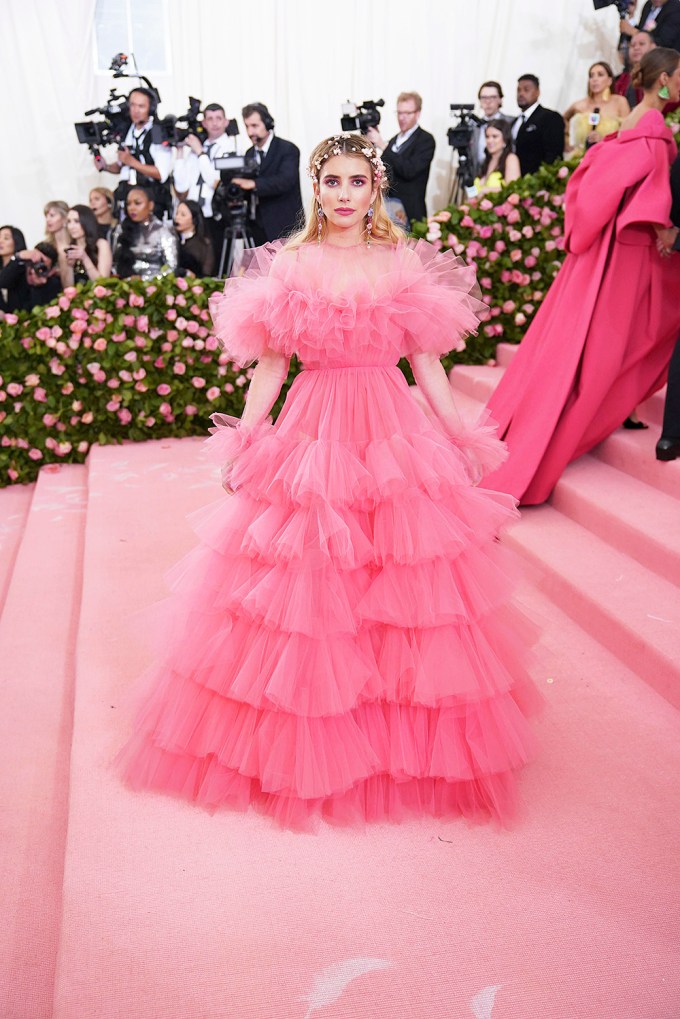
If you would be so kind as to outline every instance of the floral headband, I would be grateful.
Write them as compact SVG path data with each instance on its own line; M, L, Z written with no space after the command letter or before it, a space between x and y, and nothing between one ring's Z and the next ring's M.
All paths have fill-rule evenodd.
M346 139L348 135L335 135L327 140L327 144L332 146L326 152L310 163L307 169L307 173L311 180L318 186L319 180L319 175L323 162L332 156L338 156L344 154L340 143ZM385 180L385 166L376 149L367 142L360 148L354 145L344 151L364 156L371 164L374 170L374 181L379 187Z

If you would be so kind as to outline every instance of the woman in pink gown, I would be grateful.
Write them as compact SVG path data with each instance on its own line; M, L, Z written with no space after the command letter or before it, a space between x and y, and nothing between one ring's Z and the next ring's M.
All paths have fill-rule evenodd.
M511 583L496 535L517 513L512 497L473 487L485 465L500 463L505 449L487 430L462 427L439 357L476 326L484 307L475 295L474 271L449 254L441 255L425 242L407 243L389 222L383 204L384 170L376 151L357 134L326 139L311 156L315 211L309 228L287 244L257 249L245 274L229 281L213 309L216 331L230 358L243 365L258 360L241 422L218 415L211 443L231 496L206 512L199 528L202 544L174 571L175 593L169 603L163 656L153 667L134 735L121 758L130 785L182 795L209 808L255 806L291 826L305 826L315 815L337 820L399 818L404 812L509 817L513 807L514 773L532 754L533 738L525 716L536 701L524 667L529 626L507 599ZM295 352L304 363L274 427L267 420ZM433 412L427 415L413 397L397 363L406 354Z
M542 503L549 497L567 464L606 438L637 406L664 384L672 350L680 328L680 276L674 263L657 252L656 240L670 224L671 197L669 171L678 149L660 111L670 98L675 102L680 95L680 55L674 50L658 48L643 58L640 71L645 98L624 122L620 134L607 137L589 150L569 183L566 198L566 258L544 302L487 406L509 448L509 459L483 481L487 487L511 493L525 505Z

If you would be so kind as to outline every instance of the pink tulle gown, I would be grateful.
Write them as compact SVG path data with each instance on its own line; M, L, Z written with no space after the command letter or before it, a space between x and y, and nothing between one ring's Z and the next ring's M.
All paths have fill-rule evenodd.
M198 529L202 543L173 572L175 592L166 605L165 655L154 664L133 737L121 755L128 783L186 797L209 808L255 806L289 827L305 826L319 815L335 821L398 819L406 812L507 818L513 811L515 771L533 755L533 737L526 718L536 699L525 670L528 625L507 600L512 585L496 535L517 514L513 498L472 486L470 453L475 436L451 438L414 398L397 364L400 357L420 351L445 352L477 324L473 272L453 258L422 243L345 249L307 244L295 250L259 249L246 275L228 282L214 312L217 333L234 361L249 364L267 349L299 356L304 363L275 425L265 423L247 433L221 426L209 441L221 463L234 460L227 473L234 492L204 513Z

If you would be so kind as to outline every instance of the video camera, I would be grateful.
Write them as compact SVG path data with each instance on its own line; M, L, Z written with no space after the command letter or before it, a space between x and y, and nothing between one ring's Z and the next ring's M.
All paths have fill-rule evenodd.
M482 125L484 121L473 113L474 104L450 104L451 115L457 118L457 122L447 131L448 144L458 152L458 177L463 187L470 190L474 184L474 179L472 163L470 157L470 148L474 127Z
M74 125L79 143L88 145L95 157L99 157L99 147L121 142L127 133L130 123L127 95L118 92L115 87L110 90L108 99L103 106L85 111L85 117L100 116L98 120L79 122ZM133 53L132 58L135 65L135 74L127 74L124 69L128 63L129 57L122 52L113 56L110 67L114 78L129 78L134 77L144 82L146 87L156 98L157 103L161 102L159 93L147 77L138 73Z
M346 103L341 104L341 127L342 131L358 132L365 135L370 127L376 127L380 124L381 116L379 110L386 104L382 98L376 101L368 100L360 104L356 104L348 100Z
M596 11L597 10L613 5L617 7L619 14L622 19L627 18L628 14L628 10L630 5L629 0L593 0L593 5Z
M247 157L234 154L217 157L214 161L214 166L220 173L220 182L215 191L212 205L215 221L223 220L227 222L239 217L245 217L247 203L251 193L245 191L238 185L233 183L235 178L255 179L259 172L259 163L255 157Z

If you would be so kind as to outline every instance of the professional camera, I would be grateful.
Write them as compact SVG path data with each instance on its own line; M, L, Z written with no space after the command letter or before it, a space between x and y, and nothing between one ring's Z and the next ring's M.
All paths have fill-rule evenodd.
M253 196L251 192L244 191L239 185L233 183L235 178L255 179L259 172L259 165L256 158L236 155L225 155L214 159L215 168L220 172L220 182L216 188L212 203L213 215L216 221L222 220L229 221L239 217L245 217L248 199Z
M376 101L368 100L360 104L355 104L349 100L341 105L341 127L343 131L359 132L365 135L368 129L379 125L381 119L379 108L384 107L385 102L382 98Z
M25 269L32 269L33 273L38 277L46 277L49 273L51 271L49 266L42 260L34 261L28 258L24 259L15 256L15 263Z
M79 144L87 144L94 156L99 157L99 147L121 142L127 133L130 123L127 96L117 91L115 87L110 90L108 100L100 107L85 111L85 117L97 116L102 119L80 122L74 124ZM114 78L129 78L134 77L144 82L147 89L160 101L160 94L147 77L138 73L134 56L131 56L135 66L134 74L125 73L129 57L121 52L112 57L110 68Z
M593 0L594 9L598 10L612 5L616 6L621 18L627 18L629 6L630 6L629 0Z
M470 156L470 147L475 124L479 126L485 122L472 113L475 104L450 104L451 115L457 118L457 122L447 131L448 144L458 152L458 178L463 187L468 189L473 187L474 178Z

